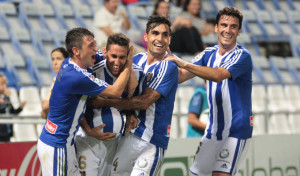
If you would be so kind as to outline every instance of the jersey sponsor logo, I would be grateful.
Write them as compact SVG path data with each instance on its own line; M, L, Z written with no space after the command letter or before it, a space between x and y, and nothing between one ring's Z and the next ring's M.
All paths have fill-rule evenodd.
M153 76L153 73L152 72L148 72L146 75L146 83L149 83L151 80Z
M228 149L224 149L220 152L220 156L219 154L220 158L222 158L223 159L228 157L229 155L229 150Z
M250 116L250 126L253 126L253 116Z
M45 126L46 130L52 134L56 134L55 133L57 129L57 125L52 122L48 119L47 118L47 122Z

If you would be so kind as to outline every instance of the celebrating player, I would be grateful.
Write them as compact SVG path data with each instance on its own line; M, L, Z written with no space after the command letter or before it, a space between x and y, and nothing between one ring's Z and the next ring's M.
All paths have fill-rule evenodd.
M170 22L167 18L158 16L151 16L148 20L146 30L144 37L148 45L147 53L139 54L133 57L134 63L142 67L145 75L142 90L143 90L142 95L126 99L105 99L105 104L109 106L113 106L119 109L139 109L137 116L139 120L138 127L125 135L121 140L114 158L111 174L115 176L132 175L157 175L164 156L164 153L168 145L170 135L171 121L174 104L176 90L178 85L178 70L175 62L163 61L168 47L170 43L170 35L171 31L170 26ZM97 106L97 100L95 100L92 105Z
M216 20L215 31L218 35L218 45L204 49L204 51L194 58L192 65L175 57L170 58L181 68L179 76L180 83L196 75L207 80L207 90L210 112L209 117L210 121L207 126L205 134L201 140L195 158L194 162L190 169L191 172L197 175L203 175L224 176L235 175L238 170L239 165L246 154L252 134L253 127L252 123L251 100L252 76L252 62L250 54L246 49L237 43L237 38L241 31L243 15L236 7L225 7L219 11Z
M70 55L62 64L61 68L58 74L55 82L50 100L50 111L45 125L38 141L37 147L39 159L41 163L42 171L42 175L79 175L79 173L74 144L74 137L77 130L85 109L88 96L95 96L99 95L117 98L120 97L128 81L132 65L132 58L127 56L127 62L123 71L113 85L109 85L105 82L94 77L88 70L88 68L94 65L97 48L93 33L86 29L80 27L68 30L66 37L66 48Z
M88 106L84 117L89 125L84 130L89 131L87 128L93 128L100 125L105 124L100 140L90 136L85 134L86 133L80 129L76 135L76 150L78 159L80 164L79 168L82 175L110 175L110 170L119 140L119 134L123 132L124 122L122 114L116 108L110 107L104 107L100 109L93 109ZM113 84L117 77L118 77L125 66L129 51L129 38L125 35L121 33L117 33L109 36L107 41L107 45L105 51L106 59L96 64L93 68L93 72L96 77L107 82L109 84ZM143 77L143 72L141 68L133 64L134 69L133 78L137 80L135 82L141 81ZM99 57L103 58L103 53L96 53ZM125 92L122 96L127 97L129 93ZM130 77L131 80L132 75Z

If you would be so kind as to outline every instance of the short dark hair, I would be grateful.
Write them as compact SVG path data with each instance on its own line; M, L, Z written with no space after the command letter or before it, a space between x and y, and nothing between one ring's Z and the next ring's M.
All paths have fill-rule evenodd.
M75 47L80 48L81 50L83 38L85 36L92 36L94 39L94 34L92 32L85 28L81 27L77 27L72 29L71 29L67 32L65 42L66 44L66 48L71 58L72 56L73 58L73 53L72 48Z
M183 6L183 11L187 12L188 5L190 4L191 0L185 0ZM201 17L200 14L200 12L202 7L200 3L200 9L198 13L196 15L197 17ZM201 1L198 2L201 3Z
M129 52L129 46L130 40L125 34L121 33L117 33L110 35L107 40L106 49L107 50L109 50L110 45L115 44L121 46L125 46L128 50Z
M58 47L54 49L51 51L51 54L56 51L57 51L63 54L64 58L70 57L69 56L69 54L67 50L63 47Z
M241 11L235 7L227 6L220 10L219 11L216 17L216 24L218 25L220 18L223 15L230 16L238 18L239 22L239 28L240 30L242 26L243 16L243 15Z
M162 24L163 24L167 25L169 29L169 33L171 34L171 24L170 20L166 17L155 15L153 15L149 17L148 20L146 27L146 33L148 34L150 30Z

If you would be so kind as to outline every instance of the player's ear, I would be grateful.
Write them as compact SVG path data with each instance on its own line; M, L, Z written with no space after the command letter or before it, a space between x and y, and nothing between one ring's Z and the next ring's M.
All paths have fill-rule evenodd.
M80 52L79 48L75 47L72 47L73 56L74 55L76 56L80 54Z
M144 36L144 39L147 43L147 33L145 31L143 38Z

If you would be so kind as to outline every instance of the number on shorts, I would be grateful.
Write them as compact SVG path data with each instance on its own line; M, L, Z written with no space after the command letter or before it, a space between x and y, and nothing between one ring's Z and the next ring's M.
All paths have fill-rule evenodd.
M118 166L118 158L116 158L113 163L114 169L115 172Z
M79 159L79 168L82 170L86 169L86 156L80 156Z

